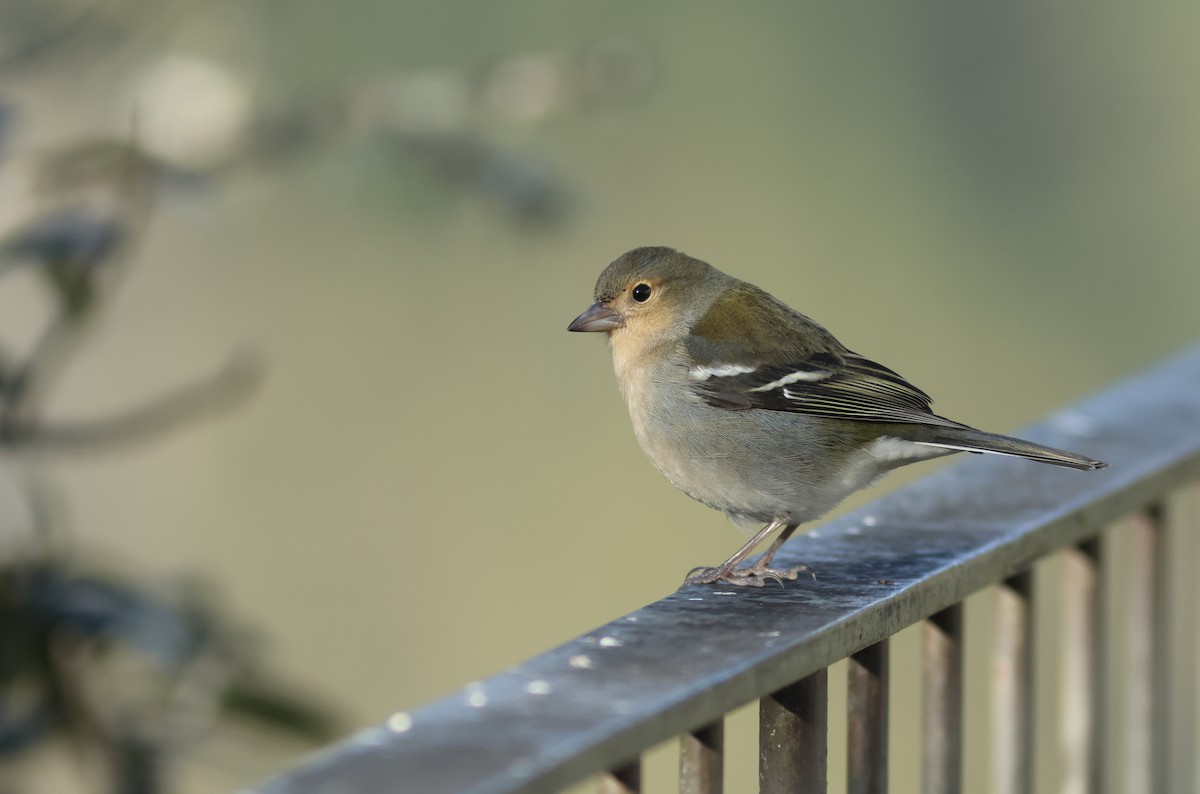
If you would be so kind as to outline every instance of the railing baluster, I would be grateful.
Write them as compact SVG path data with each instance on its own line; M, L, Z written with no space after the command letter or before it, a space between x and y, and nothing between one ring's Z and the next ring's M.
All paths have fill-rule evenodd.
M639 794L641 790L641 761L640 757L624 765L602 774L599 779L598 794Z
M848 794L883 794L887 789L888 666L888 641L886 639L851 656L849 663L848 712Z
M1008 578L998 589L997 637L994 662L993 711L994 715L993 756L996 794L1025 794L1033 790L1033 763L1034 729L1032 672L1033 662L1033 640L1032 623L1034 578L1031 569Z
M1172 572L1175 568L1171 563L1171 556L1174 550L1173 537L1167 526L1168 509L1165 502L1159 502L1147 513L1152 525L1153 546L1152 603L1153 621L1151 687L1151 790L1166 794L1175 790L1171 784L1172 774L1171 742L1172 690L1173 671L1175 667L1173 651L1174 645L1171 630L1175 605L1172 596Z
M1153 617L1151 706L1152 734L1150 782L1156 789L1170 794L1192 794L1195 790L1195 624L1193 615L1195 596L1193 557L1198 503L1194 502L1195 493L1185 490L1166 497L1146 512L1153 529L1149 531L1153 539L1152 606Z
M1111 617L1105 601L1103 567L1104 541L1098 536L1064 552L1064 644L1062 657L1060 738L1064 764L1063 794L1104 794L1109 788L1107 741L1109 721L1107 690L1107 622Z
M1174 643L1172 654L1174 665L1169 704L1174 711L1170 735L1172 794L1190 794L1198 790L1196 746L1197 712L1197 626L1194 614L1197 597L1195 572L1200 566L1197 554L1200 549L1200 486L1193 485L1179 491L1169 500L1166 527L1170 544L1171 579L1175 585L1171 591L1173 620L1171 633Z
M681 736L679 775L680 779L679 790L681 794L720 794L723 790L723 741L724 735L723 720L719 720Z
M1157 503L1134 519L1134 579L1130 596L1132 621L1130 643L1133 650L1130 689L1131 728L1129 739L1129 785L1157 792L1190 792L1194 771L1191 767L1191 747L1176 741L1177 729L1187 726L1186 701L1195 681L1185 681L1180 669L1184 656L1194 656L1194 646L1181 646L1186 633L1178 619L1181 566L1175 557L1186 552L1183 534L1187 530L1172 518L1172 501Z
M1128 753L1127 786L1130 791L1163 792L1161 770L1155 769L1160 731L1160 706L1157 686L1163 661L1160 657L1164 633L1160 630L1161 608L1161 586L1158 581L1161 541L1157 508L1133 516L1131 523L1132 552L1129 567L1132 578L1128 597L1130 622L1128 639L1130 670L1128 689L1129 716L1126 743Z
M760 794L825 794L827 787L828 723L828 671L823 669L760 700L760 759L759 776Z
M962 669L963 647L963 604L959 603L933 615L923 622L923 725L924 751L922 767L923 783L924 794L959 794L962 789L963 695Z

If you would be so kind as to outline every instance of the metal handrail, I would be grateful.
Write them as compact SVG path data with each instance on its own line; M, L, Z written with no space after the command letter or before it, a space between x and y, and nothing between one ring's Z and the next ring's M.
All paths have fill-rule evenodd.
M472 792L554 792L597 773L612 772L613 790L637 790L637 760L646 749L675 736L686 736L682 769L688 791L719 791L722 715L755 699L763 699L762 727L779 741L763 741L762 789L784 791L796 780L823 791L825 668L851 656L851 789L882 790L872 777L886 748L887 638L927 617L925 732L935 737L925 756L927 790L954 791L961 769L961 603L969 594L1000 583L1011 602L1000 623L1009 625L1013 663L1007 706L1012 712L1010 790L1029 782L1032 749L1021 733L1021 721L1030 721L1028 635L1030 564L1061 549L1087 549L1112 521L1156 505L1170 490L1200 479L1200 346L1049 417L1020 435L1109 461L1108 470L1082 473L989 456L963 456L957 463L789 542L780 554L780 565L807 564L819 574L778 588L688 587L458 693L368 729L261 785L263 794L355 791ZM1094 759L1104 739L1095 729L1083 736ZM1164 703L1157 703L1155 737L1165 742ZM1085 605L1094 603L1095 577L1084 579ZM1093 673L1104 662L1067 654ZM1149 641L1166 644L1165 629ZM1095 646L1095 631L1080 634ZM1078 612L1090 621L1096 610Z

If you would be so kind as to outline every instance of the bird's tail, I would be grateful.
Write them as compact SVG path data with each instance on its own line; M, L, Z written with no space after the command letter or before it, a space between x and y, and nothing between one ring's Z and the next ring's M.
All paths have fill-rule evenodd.
M955 428L926 425L920 439L916 443L934 447L980 453L988 453L1019 457L1039 462L1082 470L1093 470L1107 467L1107 463L1075 453L1015 438L968 428Z

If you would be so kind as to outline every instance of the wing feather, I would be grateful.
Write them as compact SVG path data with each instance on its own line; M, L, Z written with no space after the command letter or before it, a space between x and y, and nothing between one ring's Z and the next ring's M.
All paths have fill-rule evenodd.
M711 405L729 410L771 410L866 422L911 423L949 427L966 427L933 413L931 397L891 369L844 348L824 327L755 288L743 284L729 304L718 301L693 329L693 339L686 347L694 366L688 373L698 393ZM745 323L746 310L758 315L756 323ZM754 336L747 336L746 328L759 329ZM726 341L732 337L740 340L736 346Z

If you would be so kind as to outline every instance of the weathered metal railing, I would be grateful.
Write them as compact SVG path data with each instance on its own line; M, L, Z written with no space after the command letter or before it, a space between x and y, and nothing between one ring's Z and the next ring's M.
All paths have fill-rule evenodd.
M819 537L794 538L780 555L784 565L805 562L820 576L762 590L685 589L448 698L370 728L261 786L263 794L302 792L553 792L598 773L607 792L638 792L641 753L665 739L681 736L680 790L698 794L722 790L723 715L757 698L760 702L760 789L766 792L825 792L828 666L848 657L849 791L882 793L887 785L889 637L908 626L924 622L923 788L927 793L962 790L964 658L963 600L971 593L996 585L999 594L992 679L993 789L998 792L1031 792L1036 753L1063 753L1066 791L1194 792L1196 728L1195 565L1194 526L1187 526L1178 493L1200 481L1200 352L1198 348L1055 415L1022 435L1105 459L1111 468L1086 474L986 456L970 457L820 528ZM1060 744L1036 736L1034 714L1036 679L1031 618L1038 596L1030 566L1053 553L1064 554ZM1116 664L1129 669L1125 719L1117 727L1108 671ZM1132 516L1134 546L1128 559L1111 560L1113 522ZM1113 742L1122 742L1128 785L1114 784ZM1116 604L1129 612L1125 637L1114 637Z

